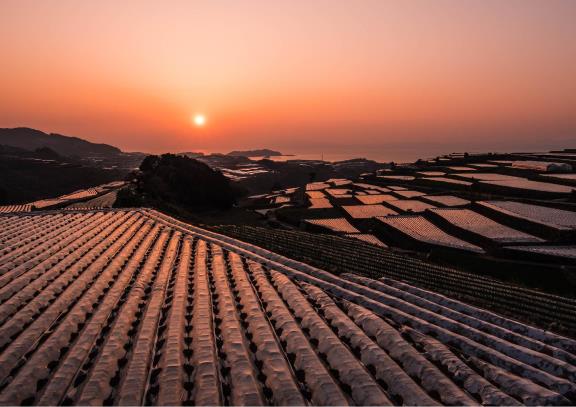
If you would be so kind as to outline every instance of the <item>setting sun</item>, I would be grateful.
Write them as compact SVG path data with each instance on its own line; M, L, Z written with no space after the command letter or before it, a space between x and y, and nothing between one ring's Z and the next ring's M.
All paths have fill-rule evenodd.
M206 123L206 119L204 115L200 114L196 114L193 119L194 125L197 127L203 127L205 124Z

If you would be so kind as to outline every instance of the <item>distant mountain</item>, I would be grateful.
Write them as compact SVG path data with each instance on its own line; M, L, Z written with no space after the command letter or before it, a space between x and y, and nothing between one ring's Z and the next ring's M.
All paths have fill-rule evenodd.
M29 128L22 127L20 128L8 128L0 129L0 144L8 146L16 147L27 150L35 150L47 147L61 155L83 157L89 156L116 155L122 153L120 149L106 144L97 144L76 137L72 137L56 134L48 134L41 131Z
M255 157L260 157L265 156L263 157L272 156L280 156L284 155L280 152L268 149L258 149L254 150L238 151L233 151L227 154L229 156Z
M82 160L61 156L49 147L43 147L33 150L29 150L11 146L0 145L0 205L11 204L19 204L57 196L77 190L91 187L113 181L124 179L129 172L126 168L106 168L91 165L87 160L87 164ZM132 165L140 165L133 160Z

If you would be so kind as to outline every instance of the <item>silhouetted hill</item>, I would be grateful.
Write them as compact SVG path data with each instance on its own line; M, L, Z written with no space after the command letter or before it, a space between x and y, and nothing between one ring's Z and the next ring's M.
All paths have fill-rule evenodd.
M128 170L116 168L112 169L106 169L99 167L82 165L81 161L61 156L50 148L46 147L39 148L32 151L16 147L0 145L0 205L25 203L40 199L49 198L112 181L121 180L128 174Z
M162 208L176 208L188 210L203 209L226 209L231 207L235 200L235 193L228 179L220 172L197 160L182 156L171 154L166 154L159 156L148 156L143 160L136 178L136 191L126 191L118 196L116 206L132 206L136 203L140 202L144 204Z
M0 129L0 144L28 150L34 150L47 147L61 155L83 157L97 155L116 155L122 153L120 149L106 144L97 144L76 137L72 137L56 134L48 134L41 131L29 128L21 127L19 128L6 128Z

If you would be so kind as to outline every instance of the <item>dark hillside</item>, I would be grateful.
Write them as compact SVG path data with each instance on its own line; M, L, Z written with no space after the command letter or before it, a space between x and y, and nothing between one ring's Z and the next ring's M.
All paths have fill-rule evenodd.
M60 156L50 148L42 148L35 151L27 151L13 147L0 146L0 205L9 204L26 203L37 200L56 196L116 180L122 180L128 172L116 169L109 170L81 165L77 162Z
M62 155L69 156L108 155L114 155L122 153L118 148L105 144L96 144L76 137L72 137L56 134L50 134L30 128L21 127L19 128L6 128L0 129L0 144L30 150L35 150L39 148L47 147Z
M235 201L235 193L228 179L219 171L212 169L207 165L197 160L182 156L170 154L166 154L159 156L149 156L145 158L140 166L140 170L137 176L136 188L132 196L127 192L122 194L118 197L117 206L130 206L134 201L161 208L170 208L174 210L203 209L207 210L231 208Z

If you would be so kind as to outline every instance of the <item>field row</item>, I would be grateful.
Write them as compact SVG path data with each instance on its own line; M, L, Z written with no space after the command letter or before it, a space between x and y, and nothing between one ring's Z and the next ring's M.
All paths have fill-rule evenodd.
M376 280L353 274L337 276L231 238L185 224L151 209L0 217L3 240L0 268L0 404L83 405L423 405L513 405L572 404L576 399L576 341L501 316L391 278ZM27 231L22 244L12 239L17 229Z
M435 265L423 261L349 239L335 236L321 235L297 231L274 230L245 226L223 226L216 229L220 232L335 273L354 273L376 279L383 277L398 279L417 286L439 292L543 327L547 329L576 332L576 300L526 289L499 281L488 277Z

